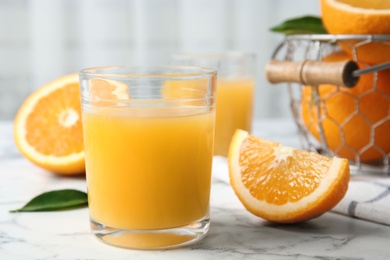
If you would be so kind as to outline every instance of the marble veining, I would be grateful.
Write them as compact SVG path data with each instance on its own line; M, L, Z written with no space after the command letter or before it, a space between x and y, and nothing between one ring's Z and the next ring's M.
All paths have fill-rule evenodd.
M45 191L63 188L71 188L85 190L85 178L60 178L33 165L20 155L12 141L12 123L1 121L0 127L0 259L154 259L272 259L390 259L390 227L329 212L320 217L304 223L287 225L270 223L249 213L238 200L229 184L226 158L214 157L213 180L211 199L211 226L209 234L200 242L188 247L172 250L143 251L122 249L106 245L100 242L90 234L87 208L56 212L26 213L12 214L8 211L19 207L34 196ZM293 124L287 121L269 120L255 124L255 132L263 136L292 146L297 145Z

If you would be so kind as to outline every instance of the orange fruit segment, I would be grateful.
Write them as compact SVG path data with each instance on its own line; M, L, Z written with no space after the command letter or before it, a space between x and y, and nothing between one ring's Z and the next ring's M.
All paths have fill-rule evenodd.
M236 130L231 142L228 157L230 181L233 189L245 208L253 214L270 221L281 223L294 223L308 220L319 216L333 208L344 196L347 190L350 176L348 160L338 158L329 158L315 153L283 146L281 144L253 136L242 130Z
M28 97L21 106L14 120L14 135L16 144L21 153L32 162L45 169L56 173L68 175L79 174L85 172L83 140L82 131L80 94L78 74L72 74L57 79L45 85L37 90Z
M338 156L354 161L358 159L362 162L368 162L382 159L386 153L390 153L390 138L388 138L390 131L390 90L389 86L390 78L390 70L384 70L375 75L372 73L361 76L356 86L352 88L342 88L334 85L324 84L318 86L318 95L321 101L319 107L316 98L316 89L310 86L304 86L302 90L301 110L303 122L308 130L316 139L320 141L319 120L318 111L320 107L322 120L321 123L326 141L326 145ZM350 60L349 56L345 52L337 51L323 58L323 60L329 62ZM364 64L358 63L359 68L366 68Z
M321 13L323 23L328 33L333 34L390 34L390 1L376 0L321 0ZM344 42L340 45L351 57L354 52L351 46L355 44L356 50L356 54L359 61L363 61L367 63L374 64L385 62L390 60L390 42L384 43L376 42L365 44L359 44L355 41L350 41L348 42Z

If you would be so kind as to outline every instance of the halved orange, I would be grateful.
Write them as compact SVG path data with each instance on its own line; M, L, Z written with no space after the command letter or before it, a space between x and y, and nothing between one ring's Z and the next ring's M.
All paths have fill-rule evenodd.
M71 74L57 79L44 85L33 93L24 101L17 114L14 123L14 135L16 144L21 153L32 162L45 169L56 173L70 175L84 173L85 169L83 140L81 118L81 110L79 81L78 74Z
M21 106L16 116L14 123L14 135L16 144L21 153L33 163L47 170L60 174L69 175L82 174L85 170L85 161L81 114L80 89L78 74L71 74L59 78L44 85L29 96ZM91 104L99 106L117 105L116 100L122 100L129 99L128 86L124 83L118 81L98 79L90 79L88 93L90 93Z
M230 180L232 188L246 209L255 215L273 222L284 223L293 223L308 220L320 216L334 207L344 196L347 190L350 176L349 165L347 159L329 158L315 153L283 146L281 144L253 136L242 130L236 130L231 142L228 156Z
M321 0L321 13L323 23L328 33L333 34L390 34L390 1L378 0ZM364 44L362 42L358 43L357 41L344 41L339 44L345 51L351 55L354 52L351 46L355 45L355 53L359 61L362 61L371 64L381 63L390 60L390 42L384 43L379 42Z

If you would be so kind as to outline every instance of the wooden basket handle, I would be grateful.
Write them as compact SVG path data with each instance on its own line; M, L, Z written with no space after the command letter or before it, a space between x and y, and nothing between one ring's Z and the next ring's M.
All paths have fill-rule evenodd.
M266 64L265 73L267 78L270 83L275 83L290 82L299 83L305 85L310 85L331 84L339 86L351 87L355 86L358 81L359 77L355 77L352 75L353 71L358 70L358 66L354 61L331 62L327 62L311 60L305 60L300 62L288 61L271 60Z

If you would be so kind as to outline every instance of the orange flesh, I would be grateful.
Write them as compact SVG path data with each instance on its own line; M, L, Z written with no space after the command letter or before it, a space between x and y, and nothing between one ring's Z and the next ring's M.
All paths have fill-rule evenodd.
M78 83L75 83L65 88L58 89L52 92L47 96L38 101L33 111L28 117L26 121L26 141L40 153L45 155L64 156L74 153L79 153L83 151L83 144L81 118L81 107L80 100L73 97L80 97ZM71 125L66 125L62 120L69 121ZM69 120L71 116L74 120ZM80 141L75 143L76 139Z
M242 173L242 182L250 192L252 196L259 200L263 200L270 204L281 205L291 202L296 202L309 195L316 190L322 180L326 175L332 162L332 158L326 158L317 154L299 150L288 150L287 153L283 151L278 152L278 144L270 142L271 146L264 145L265 140L261 140L251 135L242 143L239 162L240 165L246 165L244 169L241 169ZM267 169L263 171L257 171L262 168ZM288 152L293 153L288 156Z

